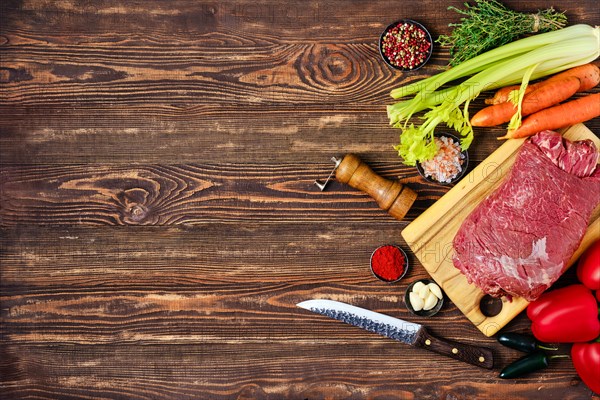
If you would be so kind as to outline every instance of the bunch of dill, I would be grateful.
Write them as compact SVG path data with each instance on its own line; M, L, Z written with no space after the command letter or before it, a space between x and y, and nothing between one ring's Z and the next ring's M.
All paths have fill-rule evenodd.
M444 47L449 47L451 58L449 64L455 66L488 50L506 44L519 38L525 34L550 31L563 28L567 22L566 14L555 11L552 7L533 14L528 14L514 11L509 9L502 4L495 0L476 0L474 7L465 2L465 11L452 6L447 8L460 14L464 15L460 23L448 25L454 28L450 35L441 35L436 41Z

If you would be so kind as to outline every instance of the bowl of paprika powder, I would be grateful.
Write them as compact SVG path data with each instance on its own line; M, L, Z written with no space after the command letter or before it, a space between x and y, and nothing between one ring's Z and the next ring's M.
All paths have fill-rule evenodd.
M371 271L375 277L384 282L389 283L393 283L398 281L404 277L408 269L408 260L405 252L399 246L393 245L383 245L374 250L371 256L370 263Z

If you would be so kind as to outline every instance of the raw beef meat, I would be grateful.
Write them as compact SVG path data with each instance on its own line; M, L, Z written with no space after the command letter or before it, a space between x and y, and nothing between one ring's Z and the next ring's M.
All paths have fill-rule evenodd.
M559 278L573 254L578 247L587 228L591 214L600 202L600 168L597 168L598 151L591 140L572 142L564 140L560 134L550 131L543 131L526 141L523 145L511 170L503 183L474 210L463 223L453 241L454 252L453 263L467 278L470 283L474 283L485 292L495 297L521 296L530 301L535 299Z

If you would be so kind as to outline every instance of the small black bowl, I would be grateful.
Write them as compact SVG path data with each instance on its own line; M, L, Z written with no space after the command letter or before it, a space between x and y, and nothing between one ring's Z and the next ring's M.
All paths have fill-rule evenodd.
M463 162L461 166L461 171L453 178L448 182L441 182L436 180L429 176L426 176L423 168L420 162L416 163L417 170L421 177L427 181L433 183L441 185L448 185L453 184L457 182L464 177L467 171L468 167L469 159L468 153L465 149L461 153L463 156ZM456 136L452 134L446 133L441 133L439 134L434 134L435 137L448 137L452 139L456 143L460 146L460 139Z
M422 282L426 285L430 283L436 283L435 281L428 279L422 279L412 282L407 288L404 297L405 306L412 314L423 317L430 317L438 313L442 307L444 302L445 297L442 290L442 299L438 299L437 304L433 308L429 310L425 310L415 311L412 307L410 303L409 295L412 290L414 285L418 282Z
M379 280L386 283L393 283L397 282L403 278L406 274L408 270L409 266L408 260L407 256L405 252L401 247L395 245L391 245L382 245L375 249L371 255L370 260L370 268L373 275ZM403 271L401 275L397 279L393 280L387 280L380 276L376 274L373 268L373 257L377 251L386 247L392 247L400 251L404 259Z
M433 41L430 32L420 23L416 21L409 19L402 19L392 23L386 27L380 36L378 44L380 54L382 58L386 63L386 64L395 69L403 71L414 71L419 69L425 65L429 60L433 52ZM385 36L387 32L402 23L413 25L419 28L424 31L426 35L425 40L430 44L428 51L424 60L420 63L412 68L405 68L401 66L391 63L387 56L384 54L383 47L383 41Z

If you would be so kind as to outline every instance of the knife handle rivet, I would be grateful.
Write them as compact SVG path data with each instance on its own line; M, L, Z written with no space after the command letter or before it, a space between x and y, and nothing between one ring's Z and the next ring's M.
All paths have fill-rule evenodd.
M479 362L484 362L485 360L486 359L482 356L478 358Z
M457 348L453 348L452 351L453 354L458 354L458 352L459 352Z
M431 340L427 339L425 342L426 345L431 345Z

